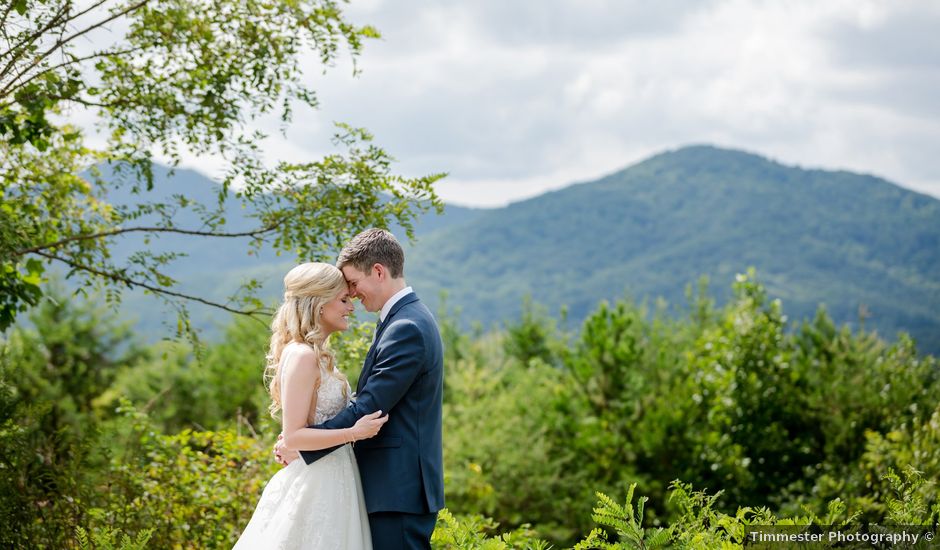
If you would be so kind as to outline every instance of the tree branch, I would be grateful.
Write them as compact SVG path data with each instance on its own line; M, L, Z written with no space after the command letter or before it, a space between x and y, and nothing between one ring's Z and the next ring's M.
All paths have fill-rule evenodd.
M3 29L5 26L7 18L9 14L13 9L13 3L11 0L7 0L7 5L3 13L0 17L0 29Z
M0 58L10 55L11 57L7 65L5 65L0 73L0 78L7 74L19 57L16 53L17 50L33 42L47 32L58 23L60 18L65 15L71 3L67 1L63 3L58 12L53 15L46 24L24 39L1 54ZM64 26L68 19L61 21ZM11 0L10 5L13 5Z
M126 233L137 232L162 233L170 233L197 236L227 238L252 237L269 233L281 225L284 221L282 220L268 226L251 231L235 233L225 233L206 231L188 230L170 227L135 227L111 230L93 234L76 235L54 242L18 250L12 252L12 256L20 256L32 253L39 253L44 250L55 248L73 242L97 239Z
M63 24L67 24L75 20L89 12L99 7L104 4L110 0L100 0L93 4L84 10L68 17L66 19Z
M123 55L146 49L142 46L123 50L97 52L84 57L73 59L69 61L65 61L57 65L49 67L35 74L20 82L16 81L23 76L22 74L8 84L7 88L14 84L13 90L24 87L34 80L48 73L67 66L77 64L92 59L114 55ZM52 99L67 100L72 100L72 98L56 97L52 97ZM90 102L86 102L85 105L97 105ZM96 104L99 106L108 106L104 104ZM12 95L12 90L6 94ZM83 103L82 101L74 100L75 102ZM12 104L9 103L3 106Z
M11 52L29 44L39 38L59 22L59 19L65 15L70 6L70 2L64 1L58 10L45 24L30 35L24 38L19 42L0 55L0 57L10 54ZM63 24L67 22L68 18L62 21ZM12 6L12 2L9 4Z
M48 98L53 100L70 102L79 104L88 107L109 108L119 106L125 106L130 104L130 102L124 101L115 101L107 103L98 102L76 96L71 97L67 97L55 95L49 95Z
M63 39L58 40L55 44L37 58L27 67L14 76L11 81L0 90L0 96L5 96L13 84L54 52L75 39L102 26L144 6L149 0L142 0L114 14L107 18Z
M113 107L130 105L128 101L115 101L107 103L98 102L76 96L68 97L62 96L60 95L49 94L43 96L49 100L70 102L89 107L109 108ZM16 102L12 100L4 103L0 103L0 111L11 108Z
M236 309L220 303L214 302L198 297L177 292L162 288L140 281L134 280L114 272L109 272L96 269L53 254L38 251L34 253L48 259L61 262L77 270L83 271L109 280L113 282L122 283L132 288L139 287L161 295L184 299L200 303L229 312L250 317L262 314L267 315L273 313L264 309L249 311Z

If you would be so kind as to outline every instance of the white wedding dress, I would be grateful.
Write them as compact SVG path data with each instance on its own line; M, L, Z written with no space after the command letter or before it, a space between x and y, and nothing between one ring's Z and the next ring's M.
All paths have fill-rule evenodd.
M301 458L296 459L273 476L265 488L251 519L233 550L276 550L301 549L305 550L372 549L371 536L358 467L351 446L347 444L309 465ZM347 406L350 389L347 383L321 370L321 383L318 391L314 423L319 424L333 417Z

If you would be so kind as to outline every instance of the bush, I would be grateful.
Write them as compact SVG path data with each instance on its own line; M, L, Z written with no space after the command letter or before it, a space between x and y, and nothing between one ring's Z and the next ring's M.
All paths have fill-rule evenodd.
M117 529L134 536L152 529L149 544L157 548L204 548L231 547L250 518L265 483L281 467L272 460L269 445L228 431L208 432L183 431L174 435L163 435L155 432L148 418L125 402L121 409L121 420L114 426L124 444L125 452L112 458L105 485L98 487L97 496L88 511L88 524L92 530L104 531Z
M538 524L541 531L559 539L569 539L577 534L577 524L571 519L580 516L586 518L583 502L588 479L584 465L564 435L569 429L570 389L562 384L562 373L534 359L527 368L497 369L466 360L450 366L446 381L452 396L444 406L445 495L452 508L463 513L481 513L495 518L499 522L515 528L527 523Z
M591 516L598 526L574 545L574 550L604 549L621 550L670 548L680 550L705 550L742 548L748 541L748 532L757 526L765 532L768 527L789 528L801 531L828 529L854 530L869 527L858 520L858 514L849 514L845 503L838 499L829 502L823 516L806 509L801 516L777 517L766 507L739 507L732 516L715 508L721 495L694 490L691 484L676 480L671 484L668 498L678 512L675 520L667 527L649 526L645 512L646 495L634 497L635 483L630 485L623 505L601 492L596 493L597 503ZM434 548L511 549L548 548L547 544L526 526L519 530L500 534L495 532L499 525L490 519L477 515L458 517L443 509L432 539ZM926 483L920 475L908 468L903 477L891 472L884 479L892 485L893 493L885 496L883 504L891 510L886 519L889 526L935 526L940 518L940 505L929 510L918 496Z
M29 321L11 330L7 338L0 341L0 515L0 547L64 547L72 539L90 500L106 459L100 451L100 424L109 413L97 405L97 400L108 388L123 365L139 358L140 352L127 327L116 320L113 314L91 301L85 302L64 297L62 292L53 290L29 316Z
M714 508L730 515L740 503L797 517L805 507L819 510L838 497L871 523L885 519L886 470L910 464L934 475L938 444L927 421L940 399L940 370L934 358L920 356L907 336L890 345L871 334L836 328L822 309L812 321L791 327L778 300L771 300L752 273L736 278L732 300L719 310L701 295L691 295L687 319L671 318L661 306L652 312L627 301L600 305L576 334L561 333L529 304L522 320L502 333L460 342L459 361L448 363L445 429L446 492L450 509L457 514L483 513L510 529L529 522L536 532L558 544L570 543L590 528L583 505L593 490L620 495L636 484L637 491L649 497L644 510L653 525L666 525L680 517L676 502L667 499L671 480L682 479L714 493ZM919 488L926 503L936 502L937 487L926 483Z

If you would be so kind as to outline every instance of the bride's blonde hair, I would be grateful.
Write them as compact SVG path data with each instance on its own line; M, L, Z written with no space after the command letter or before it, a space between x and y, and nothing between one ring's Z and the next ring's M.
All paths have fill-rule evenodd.
M333 265L316 262L299 264L288 272L284 279L284 300L276 312L271 325L272 332L264 376L272 401L269 410L275 418L281 407L280 363L283 350L290 342L305 343L312 347L323 369L330 375L346 381L346 377L335 369L335 356L328 346L328 335L323 334L320 321L322 307L347 290L347 284L341 271Z

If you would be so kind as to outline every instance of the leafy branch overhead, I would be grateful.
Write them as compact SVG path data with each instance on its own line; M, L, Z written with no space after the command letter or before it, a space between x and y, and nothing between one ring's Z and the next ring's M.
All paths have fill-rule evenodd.
M442 206L431 185L443 174L408 179L392 173L392 158L364 130L337 123L334 143L338 152L305 163L267 162L261 152L266 135L251 127L262 116L278 115L286 128L296 106L316 108L316 91L309 86L310 66L325 71L346 51L355 64L366 40L380 36L374 28L348 23L337 0L284 1L156 0L78 2L15 0L0 4L0 331L10 326L16 314L41 300L43 275L50 264L61 265L84 286L103 289L110 300L119 300L123 289L144 288L185 312L185 304L194 301L249 315L265 312L251 291L258 283L251 280L225 304L181 292L163 269L180 254L157 254L144 249L119 260L113 253L116 240L131 232L153 237L169 232L193 238L242 239L249 254L268 247L306 260L331 250L360 229L397 223L409 231L417 213ZM199 202L186 195L165 196L156 189L151 161L155 154L177 164L184 154L217 156L228 165L214 201ZM240 203L254 223L251 229L228 230L226 208ZM73 120L94 118L105 144L94 147ZM122 205L108 200L120 188L133 198ZM200 221L193 226L180 226L181 213Z

